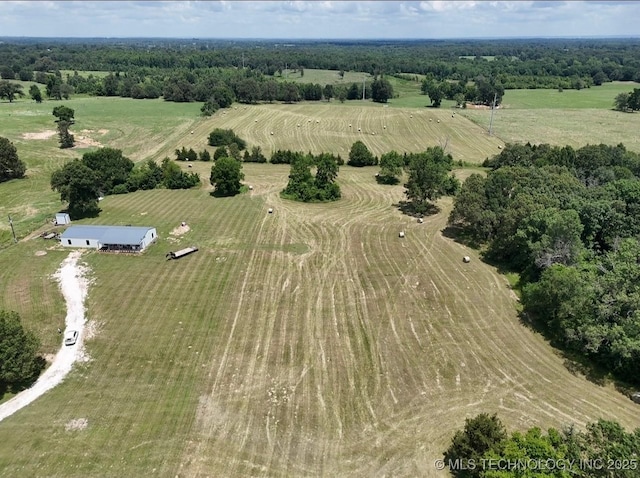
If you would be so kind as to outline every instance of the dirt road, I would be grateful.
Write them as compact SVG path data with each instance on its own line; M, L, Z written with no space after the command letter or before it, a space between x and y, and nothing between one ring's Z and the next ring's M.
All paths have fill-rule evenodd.
M86 268L77 263L83 251L73 251L63 262L55 277L60 283L60 287L67 306L67 313L65 321L66 329L79 330L79 338L75 345L71 346L62 345L51 364L31 388L23 391L4 404L0 405L0 421L11 415L32 402L49 390L59 384L70 371L75 361L84 359L83 342L83 329L85 324L84 303L87 294L88 284Z

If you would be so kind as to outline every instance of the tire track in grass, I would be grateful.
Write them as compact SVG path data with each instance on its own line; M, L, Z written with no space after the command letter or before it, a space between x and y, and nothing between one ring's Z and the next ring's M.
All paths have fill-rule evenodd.
M282 245L290 242L308 244L310 251L300 256L264 251L242 253L251 267L240 276L244 281L242 300L227 313L230 320L242 306L254 320L238 326L227 350L231 320L219 332L220 351L229 350L228 361L220 372L220 355L212 359L212 382L219 376L217 387L208 392L217 422L198 428L199 444L193 447L192 460L185 470L202 474L290 476L315 474L365 476L387 474L417 476L440 476L432 468L433 459L439 458L454 431L464 425L464 418L485 411L498 411L508 426L557 425L569 416L580 420L606 405L613 394L569 375L546 343L519 324L505 282L488 266L473 258L472 264L462 266L463 247L440 235L450 203L443 201L443 211L420 225L402 216L390 205L402 197L402 187L385 189L366 178L371 172L342 168L344 199L331 205L303 205L279 199L276 189L265 182L265 200L276 209L269 226L256 230L250 241ZM638 423L631 406L618 399L612 400L612 408L624 423ZM582 392L573 398L566 389L568 382ZM399 225L408 230L405 241L396 237ZM276 396L266 397L265 390L275 386ZM273 418L265 419L265 410L272 410Z

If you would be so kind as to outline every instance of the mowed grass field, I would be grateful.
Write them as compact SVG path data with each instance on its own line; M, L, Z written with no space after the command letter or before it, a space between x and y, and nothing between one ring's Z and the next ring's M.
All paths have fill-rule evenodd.
M342 168L339 178L345 198L336 204L305 205L279 199L289 169L285 166L246 165L247 182L254 190L237 198L211 198L206 188L190 191L152 191L105 198L101 217L83 223L126 223L157 226L161 239L144 254L138 257L86 253L83 258L93 271L88 307L91 335L86 344L90 362L78 365L64 383L0 424L0 476L445 476L432 466L464 419L482 412L497 412L509 427L580 425L600 417L615 418L628 427L640 426L636 405L610 387L600 387L572 374L544 340L521 325L517 318L517 303L504 278L472 252L441 234L452 201L440 201L442 212L420 224L400 214L393 204L403 198L402 187L376 185L371 169ZM2 253L3 264L32 263L26 276L1 268L3 285L22 279L28 289L42 281L65 254L55 250L42 257L32 257L34 239ZM27 293L19 300L7 289L1 299L24 313L34 306ZM165 253L195 243L201 251L178 261L165 261ZM60 296L52 287L40 290L39 301L55 303ZM169 233L184 220L192 230L180 237ZM65 426L78 419L87 420L86 429L66 430ZM54 327L63 315L57 305L49 310ZM462 262L464 254L473 257L470 265ZM398 238L399 229L407 232L404 241Z
M631 151L640 152L640 138L637 133L640 129L640 115L636 113L624 113L612 110L614 99L619 93L632 91L640 85L630 82L615 82L580 90L565 90L561 92L552 89L528 90L507 90L504 95L503 106L494 112L492 131L495 136L505 142L541 144L546 143L559 146L570 145L577 148L589 144L617 144L622 143ZM491 111L469 109L457 110L463 116L471 120L488 132L491 119Z
M5 183L0 186L0 217L12 216L18 237L23 238L32 231L48 224L62 205L57 194L51 190L49 184L51 173L66 162L100 146L116 147L135 162L151 159L160 161L165 157L175 158L174 149L182 147L215 150L207 145L209 133L215 128L232 129L248 142L249 147L260 146L268 158L276 149L290 149L316 153L327 152L339 154L347 161L349 149L355 141L361 140L378 156L388 151L411 152L424 151L428 146L442 145L458 160L479 163L495 152L502 143L499 139L490 137L480 127L458 115L454 118L446 110L394 109L371 103L272 105L242 105L218 112L210 118L199 116L199 103L172 103L161 100L136 100L124 98L73 98L61 103L48 101L41 104L26 100L0 103L1 134L15 144L20 158L27 164L27 179ZM59 150L52 109L59 103L74 109L76 122L71 130L77 146L70 150ZM12 241L8 220L0 222L0 248Z
M537 334L524 327L517 318L518 303L504 276L479 260L478 254L442 234L453 201L441 199L441 212L418 224L393 206L404 198L402 186L379 186L373 178L377 168L342 167L338 176L344 199L332 204L300 204L279 198L289 173L289 166L244 164L245 180L254 190L234 198L212 198L208 181L211 163L195 163L190 170L201 174L203 187L187 191L154 190L104 198L101 216L80 223L149 225L157 227L161 239L140 257L85 253L83 259L92 269L88 303L87 362L78 364L62 384L0 424L0 476L184 476L449 476L432 465L468 416L496 412L510 429L586 424L601 417L617 420L630 429L640 426L637 406L610 385L600 386L568 371L573 368ZM199 105L116 99L77 98L65 103L76 110L75 134L121 150L135 161L164 158L183 146L202 150L213 127L230 128L269 155L276 148L340 153L360 138L378 155L388 150L419 151L446 139L455 159L480 162L503 142L472 122L447 110L385 108L370 104L242 105L205 119L198 116ZM17 216L20 243L0 250L0 307L19 311L25 324L42 338L44 353L53 353L60 341L57 330L66 315L61 295L51 275L69 253L42 239L24 237L38 226L34 218L55 212L59 203L47 184L51 170L96 145L60 152L55 136L43 141L22 136L52 129L52 101L40 106L25 101L0 104L0 125L29 167L29 179L0 184L0 213ZM178 261L165 261L166 252L194 245L201 250ZM192 229L181 237L170 233L185 220ZM86 429L67 427L79 419L86 419ZM455 171L463 180L472 170Z

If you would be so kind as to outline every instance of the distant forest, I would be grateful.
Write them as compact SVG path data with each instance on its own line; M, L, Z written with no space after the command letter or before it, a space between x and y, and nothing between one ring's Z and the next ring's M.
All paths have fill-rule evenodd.
M450 81L462 85L483 81L496 90L531 88L581 89L613 81L640 81L640 39L540 39L404 41L336 41L248 40L244 41L144 39L50 39L0 38L0 75L3 80L32 80L47 86L46 96L59 99L73 93L141 98L157 98L161 96L168 101L210 101L209 113L230 99L241 102L318 100L335 98L345 100L362 98L362 85L308 85L284 86L283 70L304 74L304 69L365 72L375 77L365 85L365 96L371 99L373 80L389 76L415 81ZM108 76L61 75L60 70L109 72ZM473 91L466 91L469 101L475 100ZM460 91L451 91L451 98Z

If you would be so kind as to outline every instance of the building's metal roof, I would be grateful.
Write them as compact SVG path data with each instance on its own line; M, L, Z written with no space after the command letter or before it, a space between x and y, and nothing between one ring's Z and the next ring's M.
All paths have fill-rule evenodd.
M83 239L96 240L103 244L139 245L148 231L154 229L153 227L123 226L87 225L75 225L67 228L61 236L61 240L70 239Z

